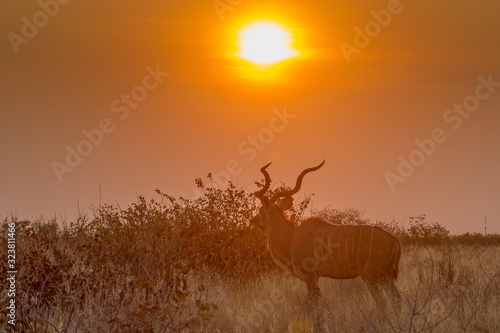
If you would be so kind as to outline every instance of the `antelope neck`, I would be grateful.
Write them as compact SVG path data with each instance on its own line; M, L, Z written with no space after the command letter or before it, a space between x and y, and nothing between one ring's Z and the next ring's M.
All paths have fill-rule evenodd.
M291 265L291 240L294 227L288 224L281 212L276 208L274 208L271 214L267 232L268 248L274 261L281 266L289 269Z

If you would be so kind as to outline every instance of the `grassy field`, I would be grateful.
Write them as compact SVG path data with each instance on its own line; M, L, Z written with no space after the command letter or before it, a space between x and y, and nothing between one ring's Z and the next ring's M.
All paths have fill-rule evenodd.
M403 308L399 314L389 309L383 313L378 308L360 279L341 281L323 278L320 283L323 295L322 301L324 312L319 320L325 322L332 332L500 332L500 247L440 246L436 247L415 247L406 250L402 258L400 276L397 285L403 295ZM278 274L263 278L260 282L249 285L242 288L213 281L207 285L206 300L217 304L217 309L210 312L205 328L193 331L222 332L313 332L316 319L307 314L305 298L306 294L304 283L288 274ZM194 285L202 283L202 279L196 279ZM199 328L200 321L191 328Z
M321 284L323 295L324 321L332 332L500 332L500 247L479 247L447 246L445 247L419 247L407 249L403 255L400 276L397 285L403 295L404 305L399 314L388 309L382 314L360 280L337 281L329 279L322 279ZM242 292L221 293L227 296L221 304L220 312L222 312L221 331L250 332L254 331L269 332L312 332L313 322L305 314L305 288L302 282L287 275L266 278L262 283Z
M312 332L321 327L332 332L500 332L500 235L466 234L451 238L445 229L436 223L428 223L423 216L411 219L407 230L400 229L395 221L381 225L400 237L404 243L397 286L403 297L403 305L399 312L392 308L380 309L360 279L341 281L323 278L319 280L322 293L320 312L311 311L307 301L305 283L276 267L267 252L265 238L261 230L248 223L255 210L254 197L230 186L226 191L205 189L205 196L195 201L179 200L164 194L161 202L139 198L138 202L123 210L112 206L99 207L92 218L83 216L68 225L55 220L18 221L14 218L5 218L1 224L0 251L0 274L7 277L7 257L9 225L15 222L16 277L14 298L3 291L0 295L0 330L8 332L122 332L126 333L193 332ZM358 210L351 210L328 212L326 218L338 223L371 224ZM7 324L7 304L15 299L16 326ZM307 205L301 204L289 213L295 221ZM4 278L3 290L9 290L10 283Z
M167 294L171 281L160 272L146 272L151 278L144 279L128 276L113 275L113 267L108 267L108 276L98 274L99 281L90 282L93 278L91 266L84 264L85 255L72 257L76 264L71 268L73 275L53 273L47 262L30 262L41 272L39 277L32 280L22 272L28 272L20 266L19 285L18 331L35 332L313 332L316 323L325 325L333 332L500 332L500 246L486 246L443 245L407 247L403 253L397 285L403 296L403 307L399 313L390 308L380 311L360 279L340 281L324 278L320 280L323 312L318 316L308 315L304 283L285 272L268 273L258 279L242 285L237 281L220 280L202 272L195 273L179 268L175 292ZM5 322L5 313L2 313L2 331L12 330ZM36 288L23 295L23 288ZM5 305L5 294L1 300Z

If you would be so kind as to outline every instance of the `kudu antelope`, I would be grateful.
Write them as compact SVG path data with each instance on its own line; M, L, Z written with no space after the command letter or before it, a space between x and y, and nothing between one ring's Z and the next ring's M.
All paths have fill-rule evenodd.
M398 266L401 254L400 242L391 234L376 226L362 225L336 225L328 223L318 218L307 219L298 226L293 226L282 213L293 205L292 196L300 190L303 178L308 173L317 170L323 166L324 160L320 165L306 169L298 176L295 187L291 190L278 192L269 198L265 193L270 187L271 179L266 169L270 163L260 169L265 178L265 186L254 194L263 203L258 214L252 218L252 223L256 224L266 233L268 249L275 263L291 271L293 275L306 282L309 296L316 301L320 295L318 280L321 276L336 279L351 279L360 276L367 285L376 302L380 302L384 305L382 290L386 291L388 297L392 299L397 311L400 307L400 295L394 283L398 274Z

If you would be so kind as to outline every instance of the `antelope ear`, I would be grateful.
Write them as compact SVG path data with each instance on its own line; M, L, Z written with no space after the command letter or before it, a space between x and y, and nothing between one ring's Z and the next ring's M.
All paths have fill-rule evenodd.
M279 204L277 205L284 211L285 211L289 209L293 206L293 198L289 196L284 198L283 198Z

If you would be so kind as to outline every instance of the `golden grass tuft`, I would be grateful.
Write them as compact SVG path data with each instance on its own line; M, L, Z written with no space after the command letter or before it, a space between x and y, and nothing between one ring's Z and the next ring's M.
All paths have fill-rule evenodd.
M289 323L288 327L288 331L291 333L313 333L314 331L314 324L312 320L306 315L300 315L295 319L294 319Z

